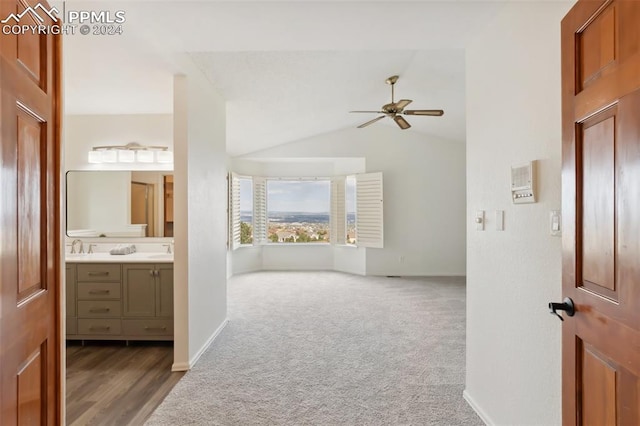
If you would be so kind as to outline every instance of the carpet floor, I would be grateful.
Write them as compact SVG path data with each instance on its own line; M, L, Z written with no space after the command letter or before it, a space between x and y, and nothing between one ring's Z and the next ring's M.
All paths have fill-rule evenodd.
M364 277L333 272L260 272L235 276L228 283L228 324L192 370L183 377L147 422L149 426L182 425L484 425L481 420L463 399L465 355L465 284L463 278L406 278Z

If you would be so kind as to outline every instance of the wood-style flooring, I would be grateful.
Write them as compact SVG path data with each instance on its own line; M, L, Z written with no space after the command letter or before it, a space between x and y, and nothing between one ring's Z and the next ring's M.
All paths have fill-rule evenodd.
M130 342L128 346L123 342L88 342L82 347L78 341L67 344L66 413L67 425L77 426L82 425L141 425L162 401L184 373L171 371L173 359L173 342Z

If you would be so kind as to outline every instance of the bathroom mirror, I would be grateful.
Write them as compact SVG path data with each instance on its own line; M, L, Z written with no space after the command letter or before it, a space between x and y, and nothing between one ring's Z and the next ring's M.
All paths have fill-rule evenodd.
M66 232L68 237L173 237L173 174L165 171L69 171L66 175Z

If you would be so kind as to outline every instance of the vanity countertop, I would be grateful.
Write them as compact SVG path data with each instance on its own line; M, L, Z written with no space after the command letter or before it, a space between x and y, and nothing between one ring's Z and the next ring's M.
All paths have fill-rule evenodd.
M122 255L113 255L106 253L99 252L97 253L89 253L75 254L65 253L65 261L73 263L174 263L174 256L172 253L142 252L137 252L132 254Z

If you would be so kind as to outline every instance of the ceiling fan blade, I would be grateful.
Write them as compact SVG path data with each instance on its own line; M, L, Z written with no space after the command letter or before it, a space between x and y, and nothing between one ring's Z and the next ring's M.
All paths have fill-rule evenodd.
M349 111L349 113L372 113L385 114L385 112L383 111Z
M383 115L376 118L362 124L356 127L359 128L363 128L372 124L385 117L385 115Z
M407 129L411 127L411 126L402 116L396 115L393 119L398 125L402 130Z
M444 112L443 110L407 110L402 112L402 114L407 115L429 116L441 116L445 113Z
M412 102L412 100L404 99L402 99L396 103L396 108L399 110L401 110Z

